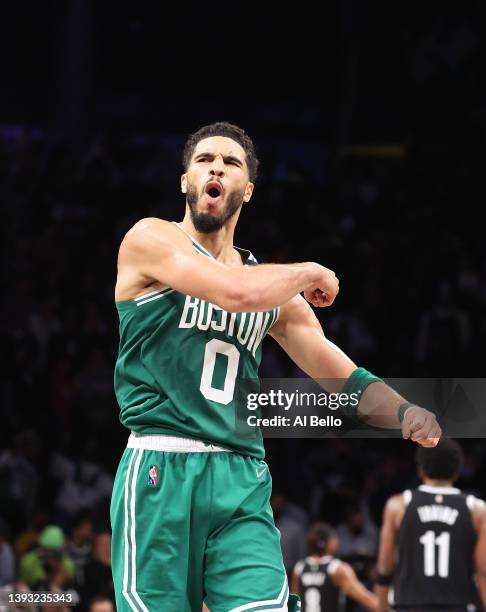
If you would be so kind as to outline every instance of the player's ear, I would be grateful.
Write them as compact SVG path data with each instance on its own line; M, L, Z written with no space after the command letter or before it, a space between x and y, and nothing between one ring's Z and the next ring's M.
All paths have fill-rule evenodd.
M187 176L186 174L182 174L181 177L181 192L184 194L188 193L187 192Z
M245 203L249 202L252 196L253 191L254 187L254 183L248 182L246 187L245 190L243 200Z

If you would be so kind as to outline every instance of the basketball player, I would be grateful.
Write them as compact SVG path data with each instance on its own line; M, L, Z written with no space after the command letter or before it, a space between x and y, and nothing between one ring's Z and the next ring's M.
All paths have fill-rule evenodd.
M315 523L309 530L307 537L309 556L296 564L292 574L291 587L294 592L300 595L302 603L302 612L338 612L343 609L342 594L346 595L368 610L377 610L378 600L358 579L352 567L348 564L332 556L338 547L338 540L330 526L324 523Z
M145 610L169 612L200 611L204 599L212 612L243 612L297 609L297 598L290 596L278 537L269 503L272 482L265 463L261 432L251 437L238 435L235 429L237 380L257 378L262 338L269 332L304 371L314 378L341 379L343 393L356 393L362 398L353 415L381 427L400 427L404 436L426 446L436 444L441 432L433 413L410 404L371 373L357 366L325 337L308 301L317 308L331 305L339 289L335 273L317 264L257 265L252 253L233 246L233 233L243 205L251 201L258 163L252 142L243 130L225 122L203 127L189 138L184 150L181 189L186 199L186 212L181 224L151 217L137 222L124 238L119 251L115 298L120 320L120 342L114 382L122 424L132 431L117 472L111 503L113 571L118 610Z
M380 611L389 610L387 602L389 585L393 584L396 609L414 612L430 610L457 611L476 610L472 602L477 602L478 595L474 579L475 574L482 604L486 605L486 504L472 495L466 495L452 485L458 477L463 463L462 450L458 443L449 439L442 439L436 448L419 448L417 452L418 472L423 484L413 491L408 490L389 499L385 507L378 562L378 583L376 590L380 600Z

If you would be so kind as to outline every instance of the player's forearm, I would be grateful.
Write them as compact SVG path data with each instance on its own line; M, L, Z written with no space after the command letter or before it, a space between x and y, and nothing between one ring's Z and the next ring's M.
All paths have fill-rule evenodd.
M400 406L407 404L407 400L400 395L395 390L384 383L378 382L374 382L365 389L359 403L358 412L358 417L364 422L375 427L392 429L401 427L401 423L399 419L399 412Z
M355 407L353 416L357 416L360 420L376 427L401 429L403 438L411 440L427 447L435 447L443 433L434 413L417 405L408 402L390 387L386 385L375 376L362 368L358 368L351 375L343 387L343 392L350 395L357 393L360 398L357 407Z
M242 311L262 311L271 309L281 305L317 281L320 276L320 266L310 262L308 263L286 264L265 264L251 267L239 268L231 268L231 274L237 290Z
M355 593L354 598L359 604L369 610L376 610L378 606L379 601L376 595L375 595L363 586L360 585L359 590Z
M476 581L482 605L486 610L486 574L483 572L479 572L477 573L476 574Z
M378 600L377 596L366 588L357 578L353 571L353 573L348 573L344 580L339 581L341 590L350 598L369 610L376 610L378 605Z
M385 612L389 610L388 598L389 594L389 587L387 586L376 585L374 589L376 595L378 599L378 608L377 608L379 612Z

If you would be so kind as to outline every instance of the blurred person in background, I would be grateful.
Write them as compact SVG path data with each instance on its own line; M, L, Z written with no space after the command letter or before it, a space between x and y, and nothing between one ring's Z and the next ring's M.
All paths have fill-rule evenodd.
M40 534L50 521L46 507L38 507L35 512L28 526L24 530L19 533L14 542L15 555L18 562L22 558L24 554L34 549L38 544Z
M338 552L339 556L348 559L356 557L365 557L373 560L376 556L378 540L378 531L376 527L361 508L354 506L350 506L346 511L346 521L338 525L336 529L337 536L339 540L339 547Z
M93 544L91 558L85 567L84 578L84 583L80 592L81 596L81 610L85 610L85 603L90 601L97 596L101 596L114 602L115 599L111 565L111 532L107 530L95 534Z
M38 612L39 608L35 605L26 603L18 604L9 601L11 595L15 595L17 593L29 593L30 591L27 585L20 581L13 581L11 584L0 586L0 612ZM63 608L57 608L57 612L63 612Z
M13 583L15 579L15 559L13 550L8 540L9 536L9 530L7 525L0 515L0 587Z
M51 455L50 475L59 482L55 503L57 512L62 519L69 522L80 513L92 511L103 499L109 498L112 489L113 477L104 467L99 459L102 445L101 440L91 438L82 447L78 457L74 458L66 453L56 452Z
M284 566L289 575L296 562L304 556L306 551L305 540L305 535L308 524L308 519L305 511L297 505L289 501L287 495L282 488L274 487L272 493L270 501L276 525L281 535L281 544Z
M112 600L108 598L102 596L98 596L91 600L87 609L87 612L115 612L115 607Z
M407 490L390 498L385 507L381 532L376 590L380 603L380 612L389 611L389 590L392 585L394 606L397 611L412 612L423 612L437 610L447 612L476 611L480 602L486 608L486 503L472 495L465 494L453 486L460 474L463 463L463 452L461 446L454 440L443 438L435 449L418 449L416 457L419 476L423 484L414 490Z
M6 449L0 452L0 482L2 493L2 513L15 534L27 525L34 511L37 494L40 482L40 475L38 467L38 459L41 448L39 436L32 430L24 430L15 435L12 449Z
M338 538L330 526L325 523L315 523L310 527L306 538L309 556L297 563L292 571L291 584L292 590L300 595L302 604L302 612L338 612L344 609L344 596L348 597L368 610L376 611L378 607L378 598L359 581L353 569L349 564L338 559L333 556L338 547Z
M32 551L27 553L21 558L19 568L19 578L34 590L64 590L74 586L76 570L74 562L65 554L65 540L63 532L59 526L49 525L42 530L39 539L39 547Z
M94 535L93 530L93 523L90 514L86 512L82 512L72 521L66 546L66 552L69 557L74 563L76 567L76 583L81 587L84 583L85 568L91 557L93 539Z

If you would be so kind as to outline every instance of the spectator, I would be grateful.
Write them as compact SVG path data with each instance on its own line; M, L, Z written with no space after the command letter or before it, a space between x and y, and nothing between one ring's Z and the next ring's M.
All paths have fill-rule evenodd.
M113 476L107 473L97 461L97 455L100 445L96 439L89 439L81 450L81 456L76 460L56 452L53 456L51 464L51 475L60 481L56 502L56 506L61 515L69 520L80 512L93 509L101 500L110 496L113 483Z
M14 439L13 449L0 452L0 482L2 482L2 512L11 526L18 530L25 526L34 512L37 492L40 480L37 461L40 450L40 443L39 436L32 430L25 430L16 435Z
M290 502L285 493L275 487L271 497L271 504L275 519L275 523L281 534L281 544L284 563L287 572L291 571L299 559L303 558L306 553L306 549L305 538L308 520L305 512L298 506Z
M98 595L114 601L114 590L111 567L111 534L108 530L95 535L93 545L92 557L85 569L85 580L83 588L81 592L82 596L82 602L88 602Z
M339 542L338 556L348 559L356 557L366 557L372 559L376 556L378 533L376 526L371 521L367 519L364 512L355 506L348 509L346 522L339 524L336 530Z
M16 559L18 560L26 553L34 549L38 544L39 536L42 530L49 522L49 517L45 508L37 508L37 510L32 518L31 522L26 529L22 531L14 541L14 547Z
M92 550L93 532L93 524L90 515L83 512L74 519L72 523L68 541L66 545L66 552L69 557L74 563L76 567L76 581L79 586L84 585L84 574L85 568L90 559Z
M96 596L90 603L88 610L88 612L115 612L115 608L112 600L108 598L101 596Z
M25 554L20 560L19 575L20 580L26 583L31 589L38 590L64 589L74 584L75 578L75 566L72 560L66 555L64 549L65 543L64 534L58 526L51 525L44 528L39 537L39 548Z
M13 551L8 539L8 527L0 515L0 587L13 583L15 579L15 560Z

